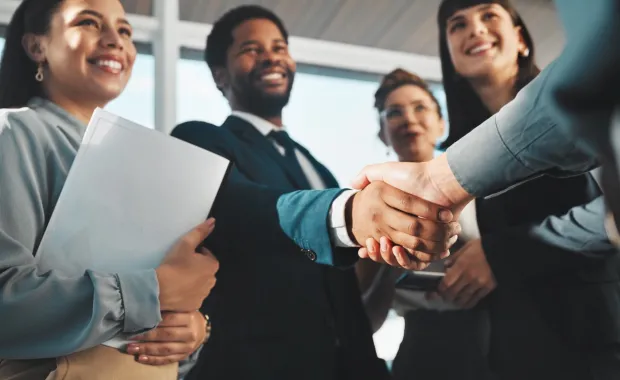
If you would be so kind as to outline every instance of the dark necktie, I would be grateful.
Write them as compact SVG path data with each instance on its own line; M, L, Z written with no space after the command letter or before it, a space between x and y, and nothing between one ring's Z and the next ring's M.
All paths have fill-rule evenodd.
M273 138L281 147L283 147L285 152L284 157L286 164L289 168L300 186L305 189L312 189L305 174L297 158L295 151L295 144L286 131L274 131L269 132L269 137Z

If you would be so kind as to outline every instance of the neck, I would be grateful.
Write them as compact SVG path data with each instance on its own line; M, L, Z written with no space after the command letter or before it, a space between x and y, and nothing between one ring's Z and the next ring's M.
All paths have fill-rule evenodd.
M412 153L411 155L405 156L400 156L399 154L398 158L400 162L426 162L432 160L434 155L433 152L429 152L431 153Z
M513 99L515 94L515 85L517 77L517 73L518 68L502 75L490 76L468 80L472 87L488 110L493 114L497 113L502 107Z
M271 123L279 127L283 126L282 118L282 114L281 112L276 115L270 115L268 116L259 114L237 104L231 104L231 109L235 111L237 111L249 113L259 117L270 122Z
M96 107L106 106L103 104L95 104L95 102L82 101L78 102L54 91L46 91L47 95L47 99L59 106L83 123L88 124Z

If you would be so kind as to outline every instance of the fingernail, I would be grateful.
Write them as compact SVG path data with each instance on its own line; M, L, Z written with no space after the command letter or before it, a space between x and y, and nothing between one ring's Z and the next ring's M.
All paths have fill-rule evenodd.
M445 252L440 255L440 258L443 259L444 259L450 256L450 252L449 250Z
M133 354L138 354L140 350L140 348L141 347L137 346L130 345L127 349L128 353Z
M383 238L381 238L380 241L380 247L381 251L385 252L387 249L387 243L385 239Z
M148 356L144 355L140 355L138 360L142 362L148 362L149 359Z
M445 222L449 222L452 221L453 217L453 215L451 211L444 209L439 211L439 221Z
M449 242L452 246L458 239L458 235L453 236L452 238L450 238Z

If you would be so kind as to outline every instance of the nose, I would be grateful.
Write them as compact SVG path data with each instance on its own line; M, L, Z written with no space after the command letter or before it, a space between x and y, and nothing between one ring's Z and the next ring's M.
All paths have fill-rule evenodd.
M104 47L109 48L123 50L123 42L122 37L118 31L113 28L105 28L102 32L100 42Z
M470 35L471 37L483 35L487 33L488 31L486 24L477 18L470 23Z

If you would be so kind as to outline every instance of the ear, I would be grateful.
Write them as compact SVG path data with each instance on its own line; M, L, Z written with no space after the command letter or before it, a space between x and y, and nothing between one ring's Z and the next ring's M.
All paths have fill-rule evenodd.
M31 33L27 33L22 38L22 45L26 53L30 58L32 60L37 63L42 63L46 61L45 43L44 36L38 36Z
M521 26L516 26L515 29L518 34L518 41L519 39L518 46L518 51L520 55L524 55L523 54L528 48L527 44L523 35L523 31Z
M391 145L387 135L386 134L386 128L383 123L384 122L380 121L380 128L377 135L380 140L388 147Z
M225 92L230 82L228 73L225 67L216 67L213 71L212 76L216 85L216 86L220 91Z

